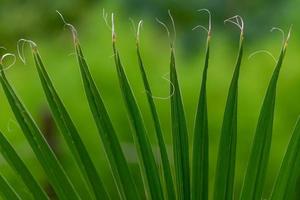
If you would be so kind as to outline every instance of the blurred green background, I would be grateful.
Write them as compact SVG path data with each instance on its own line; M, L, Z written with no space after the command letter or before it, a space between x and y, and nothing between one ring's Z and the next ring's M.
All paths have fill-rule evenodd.
M198 97L203 66L206 34L202 31L192 31L193 27L199 24L207 25L207 16L195 10L205 8L211 9L213 19L211 53L208 80L208 102L210 145L210 182L213 186L217 149L226 97L237 53L239 32L237 28L223 23L224 19L239 14L245 19L245 54L241 71L239 92L237 164L236 185L236 195L239 194L261 105L274 65L272 58L262 53L248 60L248 56L254 51L265 49L278 56L282 40L280 33L269 31L274 26L279 27L287 32L290 25L294 25L286 57L279 80L275 116L273 141L265 191L267 197L277 173L295 122L300 113L299 94L300 82L299 47L300 18L298 9L300 5L300 1L258 0L247 1L229 0L192 0L188 1L172 0L161 1L155 0L98 1L94 0L0 0L0 46L5 46L9 52L16 53L16 43L21 38L31 39L37 43L47 69L59 93L78 128L85 143L100 173L112 194L116 194L112 179L102 145L86 101L73 47L70 33L64 29L62 21L54 11L58 10L77 28L82 46L94 78L102 94L129 161L138 181L141 181L137 170L135 149L132 140L129 125L118 84L112 54L110 30L106 26L102 17L102 9L105 8L107 12L114 12L117 35L117 42L126 71L142 111L154 149L157 150L154 130L142 85L135 53L135 39L129 17L137 21L143 18L144 24L141 35L142 54L155 96L167 97L169 83L162 78L168 71L169 57L168 38L162 27L155 21L156 17L168 23L167 9L171 9L177 28L176 55L178 70L191 140L196 104ZM26 66L18 60L15 66L7 70L7 76L54 148L63 165L83 197L88 195L82 184L82 180L77 176L78 170L70 156L69 152L52 122L48 107L35 69L29 51L25 49ZM47 181L44 173L34 156L20 129L15 120L2 90L0 90L0 128L19 152L36 177L47 187ZM171 145L169 100L156 99L167 143ZM18 190L26 200L32 198L24 188L20 180L0 156L0 170L11 183L19 186ZM172 158L171 146L168 147Z

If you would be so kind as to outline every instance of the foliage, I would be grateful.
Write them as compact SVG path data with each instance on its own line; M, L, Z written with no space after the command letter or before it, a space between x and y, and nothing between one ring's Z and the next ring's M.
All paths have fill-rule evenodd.
M112 44L114 59L120 87L130 123L132 127L132 133L138 154L139 167L143 182L143 192L148 199L209 199L208 177L209 161L209 144L208 115L206 93L206 85L209 63L211 32L211 26L207 29L203 27L207 32L206 54L194 127L192 158L190 159L189 135L176 65L174 42L170 42L170 99L174 165L168 156L164 137L150 85L142 58L139 39L141 26L140 22L137 31L137 58L153 121L155 126L156 138L158 140L161 163L157 163L149 138L148 131L143 121L143 117L124 69L117 46L115 29L112 16ZM119 139L111 121L103 99L91 74L78 38L75 28L64 21L66 26L71 30L77 58L87 100L101 139L119 194L120 199L141 199L135 179L126 160ZM110 195L89 154L72 119L59 96L46 70L36 44L32 41L21 40L30 45L35 64L43 89L57 126L78 166L81 174L93 199L111 199ZM236 159L238 94L239 71L242 65L244 38L244 29L243 20L238 16L226 20L237 25L241 30L239 49L234 72L228 93L224 114L215 175L215 181L213 199L234 199L234 184L236 168L235 163ZM3 60L13 54L4 54L1 60L1 68L0 81L14 115L33 151L48 177L50 183L59 199L81 199L72 182L63 168L33 119L16 93L6 76ZM286 52L290 32L284 39L282 49L269 84L261 110L254 139L240 199L262 199L267 166L269 161L275 105L277 82ZM300 160L300 123L298 120L271 195L271 199L290 199L294 193L299 172L298 167ZM50 199L26 166L19 155L8 141L2 132L0 132L0 151L7 162L21 178L34 199ZM11 184L0 174L0 191L4 199L22 199ZM171 16L174 30L175 26Z

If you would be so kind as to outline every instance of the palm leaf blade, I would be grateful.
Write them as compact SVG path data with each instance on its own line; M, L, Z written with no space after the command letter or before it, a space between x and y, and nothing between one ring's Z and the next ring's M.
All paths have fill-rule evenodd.
M114 47L115 63L117 72L120 86L128 113L129 118L134 131L133 130L133 135L138 152L141 170L142 170L142 176L145 184L149 189L150 195L152 199L158 199L156 200L164 199L158 169L156 165L154 155L152 151L150 142L149 141L141 114L138 106L127 78L120 60L119 55L114 45L112 46Z
M235 68L228 93L225 111L223 117L223 121L219 146L218 158L217 159L216 175L214 189L214 200L225 199L233 199L233 195L234 191L233 187L234 185L235 169L236 151L237 129L237 115L238 93L238 84L240 68L242 60L243 52L243 32L241 32L240 38L240 42L239 51Z
M22 179L24 182L26 186L30 191L35 199L47 200L48 198L47 196L40 186L36 181L24 163L18 155L14 149L5 137L1 131L0 134L0 151L3 156L10 166L15 169L15 170Z
M192 172L191 197L192 200L203 199L203 200L208 199L208 179L209 163L208 158L209 160L209 154L208 149L209 151L208 124L207 103L206 90L206 86L207 74L209 58L209 52L210 48L209 44L210 36L208 36L207 41L207 45L205 61L204 68L202 76L202 79L200 95L198 102L195 124L194 132L193 149Z
M241 199L245 200L249 199L262 199L262 193L265 180L266 171L269 159L271 145L273 124L274 116L275 103L277 83L280 71L285 54L286 50L286 43L282 48L281 52L269 84L260 113L252 147L252 148L244 181L244 183L241 195Z
M298 119L293 133L291 138L285 155L274 187L273 190L271 197L272 200L285 199L292 199L292 195L295 193L296 185L298 179L300 174L299 168L300 164L300 119Z
M6 200L21 200L21 199L14 189L13 188L1 174L0 175L0 192Z
M135 183L131 174L119 141L114 129L111 121L104 105L103 101L97 88L88 69L88 66L84 58L80 45L76 43L76 51L78 56L78 60L86 94L89 103L90 109L92 113L97 126L98 130L106 151L113 173L115 179L117 183L119 190L124 198L131 199L139 199L138 191Z
M42 62L41 58L38 52L34 51L33 53L36 66L43 88L55 120L69 147L83 175L86 180L91 186L97 199L106 199L105 190L103 184L91 159L87 151L85 146L82 141L76 128L67 111L57 93Z
M1 70L0 81L12 110L22 130L40 163L44 169L49 179L49 180L58 196L63 200L72 198L75 199L80 199L72 184L69 179L66 175L62 167L58 161L55 155L47 143L45 139L29 113L21 102L8 82L4 73L2 65L1 66Z
M171 112L172 128L173 146L173 150L175 166L176 183L177 193L177 197L180 199L186 199L186 200L190 199L190 178L189 157L189 153L188 134L186 124L184 109L181 95L178 81L175 63L174 49L171 48L170 73L170 79L171 83L170 87L171 101Z
M158 115L155 104L152 97L152 93L148 80L145 70L144 66L140 52L139 45L137 45L137 52L139 65L140 69L140 73L141 73L144 85L145 90L147 93L147 98L150 108L155 127L156 132L156 136L158 141L162 163L163 170L166 188L167 190L167 195L169 199L174 199L176 198L175 194L174 185L172 177L170 164L167 153L166 146L164 140L162 131Z

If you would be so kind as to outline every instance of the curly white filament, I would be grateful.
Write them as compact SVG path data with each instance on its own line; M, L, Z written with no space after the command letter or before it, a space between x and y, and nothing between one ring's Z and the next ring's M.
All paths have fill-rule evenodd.
M172 91L170 95L166 97L162 97L156 96L151 95L151 96L153 99L166 100L170 99L174 94L175 92L175 87L173 83L167 78L165 77L169 75L169 73L166 74L161 77L164 81L165 80L170 83L172 90L170 91ZM149 93L148 91L145 92Z
M250 54L248 58L249 59L253 58L255 55L263 53L268 55L272 58L275 63L277 62L276 58L274 56L270 51L266 50L260 50L256 51Z
M241 16L237 15L234 16L229 18L225 20L224 19L224 23L231 23L235 25L240 29L242 35L244 31L244 22Z
M107 14L105 10L103 7L102 17L104 20L105 24L111 32L112 29L108 22L108 12Z
M140 33L143 23L143 22L144 21L140 20L137 27L136 38L137 36L137 42L141 41L140 40Z
M134 33L137 44L139 44L140 38L140 32L142 27L143 21L144 20L140 20L138 23L137 28L134 21L132 18L129 18L130 21L132 26L132 29Z
M111 21L112 35L112 40L115 41L116 39L115 27L114 18L114 13L112 13L111 16Z
M78 35L77 31L73 25L69 23L67 23L62 14L57 10L56 11L62 20L64 24L64 27L68 27L71 32L73 37L73 41L76 42L77 42Z
M166 24L161 21L157 18L156 17L156 21L163 26L167 33L169 40L170 38L170 32Z
M292 28L293 25L291 25L289 29L288 35L287 35L285 43L285 49L287 47L289 39L290 39Z
M0 63L3 67L4 63L3 64L4 60L8 58L9 57L13 57L13 59L12 63L2 69L2 71L4 71L10 69L16 62L16 58L15 54L9 53L7 53L3 55L0 60Z
M135 22L130 16L129 20L131 24L131 28L136 38L136 27Z
M174 20L170 11L171 10L168 10L168 14L171 21L173 32L173 38L171 38L170 30L169 29L165 23L161 21L157 18L156 19L157 22L163 26L167 33L168 37L170 41L170 45L172 48L174 43L175 45L176 37L176 29Z
M177 34L176 31L176 29L175 22L170 10L168 10L168 14L170 18L172 25L174 35L173 38L173 45L175 43Z
M204 12L203 11L208 13L208 25L207 29L206 27L202 25L198 25L193 28L192 30L197 30L195 29L201 28L206 31L209 36L210 36L211 32L211 25L212 27L211 22L212 21L211 12L207 9L200 9L196 11L200 12Z
M26 58L25 60L24 50L25 44L29 44L32 49L36 49L37 47L36 43L31 40L24 39L20 39L19 41L18 39L17 46L17 50L18 56L23 63L26 64Z
M110 31L111 31L112 35L112 41L115 42L116 40L115 24L114 21L114 13L111 13L111 25L109 24L108 19L108 14L103 7L102 17L105 23L105 24Z
M285 41L285 35L284 31L280 28L276 27L272 27L270 31L272 32L277 31L281 34L282 38L282 45L284 45Z

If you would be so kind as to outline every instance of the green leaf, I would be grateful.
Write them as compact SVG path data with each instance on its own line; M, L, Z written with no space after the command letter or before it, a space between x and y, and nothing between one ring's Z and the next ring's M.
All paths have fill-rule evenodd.
M189 157L189 153L188 134L186 124L184 109L180 90L177 75L175 63L174 49L175 48L171 47L170 70L170 78L171 84L170 83L171 106L171 114L172 128L173 144L173 148L175 167L176 186L177 190L177 195L178 199L183 199L187 200L190 199L190 176Z
M174 185L171 172L170 162L169 161L165 143L164 141L163 134L162 130L155 104L153 100L152 93L148 80L143 63L140 52L139 44L137 42L137 51L138 61L140 69L140 71L143 81L145 90L147 93L147 97L148 103L150 107L151 112L153 121L154 121L154 125L158 142L162 164L164 178L166 186L167 194L167 198L170 199L176 199L176 195L174 187Z
M14 149L5 137L1 131L0 132L0 151L3 156L10 166L16 171L23 181L24 182L26 186L32 194L35 199L44 200L48 200L48 197L34 178L22 160L18 155Z
M299 168L300 164L300 118L298 118L293 134L291 138L285 155L279 173L271 196L271 200L280 200L293 199L293 196L295 193L297 182L299 180L300 172Z
M55 155L46 141L43 135L32 118L27 110L17 96L8 81L3 70L3 66L0 64L1 70L0 81L12 110L22 130L40 163L44 169L50 182L54 189L60 199L64 200L73 199L75 200L80 198L75 190L73 186Z
M89 183L92 188L97 199L106 199L107 195L105 190L101 179L94 165L84 144L80 137L80 136L63 103L59 97L55 89L43 64L40 56L38 51L33 51L34 60L43 88L45 94L55 120L69 147L73 156L74 156L77 163L87 183Z
M208 124L207 104L206 89L206 84L208 67L209 63L210 41L210 37L208 34L207 41L206 54L201 86L200 95L198 102L194 131L193 150L192 170L191 197L192 200L199 200L197 199L208 200L208 189L209 159L209 147Z
M271 145L274 114L275 103L277 82L280 71L285 54L286 50L286 41L283 47L278 60L267 90L262 107L260 113L252 147L251 153L244 181L241 195L241 199L246 200L258 199L262 199L263 186L264 186L266 171L269 159Z
M140 199L137 187L131 174L120 144L119 140L116 134L102 99L95 83L90 73L79 43L75 43L75 46L81 73L86 95L89 103L90 109L92 113L98 129L99 134L102 140L114 177L122 197L122 198L130 200Z
M139 157L140 165L142 172L144 183L149 189L151 198L154 200L164 199L163 193L158 170L151 147L140 111L127 78L120 60L119 55L115 47L115 43L113 43L114 54L117 73L118 75L120 86L124 99L130 121L133 128L133 135L138 152Z
M7 181L0 173L0 192L6 200L21 200L21 198L19 196Z
M235 166L236 154L237 127L237 116L238 94L238 84L240 69L241 64L243 55L243 32L241 32L240 39L239 50L234 72L228 93L225 111L224 114L219 146L217 161L216 173L214 189L214 199L216 200L225 199L229 200L233 199L234 189Z

